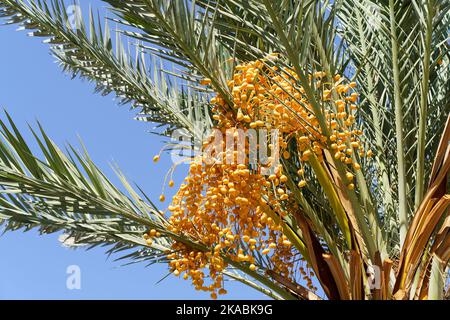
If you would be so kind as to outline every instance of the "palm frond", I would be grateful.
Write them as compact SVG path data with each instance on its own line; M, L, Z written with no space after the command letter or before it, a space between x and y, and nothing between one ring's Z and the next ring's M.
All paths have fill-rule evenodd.
M184 88L178 83L169 79L166 74L161 71L161 62L155 57L148 58L137 43L131 44L136 48L134 53L129 52L118 30L114 30L116 37L111 37L111 31L106 20L103 26L99 17L95 18L93 10L90 10L87 26L81 16L77 18L78 23L75 28L69 24L69 20L66 8L63 2L59 0L49 1L31 1L27 3L23 1L6 0L0 3L0 17L6 20L6 24L18 24L24 29L32 31L28 35L46 38L45 42L49 43L52 53L57 59L62 69L74 76L79 76L96 83L96 90L104 95L114 92L122 104L131 103L132 107L138 109L139 119L159 123L167 126L165 134L170 134L175 128L184 128L194 135L200 136L199 132L193 132L194 123L200 119L208 119L208 103L206 99L194 91L188 88ZM207 127L209 122L200 121Z
M449 109L448 93L443 88L448 88L448 69L449 53L447 24L450 11L446 1L405 2L401 1L390 2L362 1L352 5L344 1L342 9L338 15L344 27L338 30L348 44L356 81L361 84L361 102L365 129L368 136L367 142L376 153L374 176L368 180L377 180L375 195L381 205L378 210L384 210L386 228L391 230L400 221L395 208L399 208L402 216L402 238L404 238L414 210L422 200L424 188L431 171L431 162L436 151L438 139L435 135L442 132ZM391 234L390 243L397 243L396 236Z
M230 78L234 63L231 53L217 41L215 29L212 25L211 20L215 20L216 12L214 8L200 9L196 1L188 1L184 0L171 2L160 0L138 0L128 1L125 7L121 1L111 0L105 0L113 7L115 13L121 18L113 20L123 24L134 27L137 31L122 31L127 35L149 44L144 48L171 62L177 64L183 68L180 73L185 78L198 82L203 78L209 78L213 88L232 104L227 83Z

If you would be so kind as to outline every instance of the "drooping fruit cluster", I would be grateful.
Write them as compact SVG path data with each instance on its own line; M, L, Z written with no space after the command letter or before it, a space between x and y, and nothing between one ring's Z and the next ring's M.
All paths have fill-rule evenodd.
M169 207L170 231L189 235L212 250L208 251L198 250L180 242L175 242L169 255L171 272L191 280L197 290L210 291L213 298L225 293L222 271L232 262L239 262L250 270L259 272L257 258L265 257L264 267L288 279L295 276L297 251L283 233L283 218L287 213L291 204L289 197L291 191L285 186L288 179L281 165L275 163L275 147L286 160L294 156L301 163L295 179L300 188L307 186L303 166L314 153L319 161L324 160L324 150L329 151L335 159L348 165L348 188L353 189L353 170L359 170L358 157L365 154L358 137L362 132L354 128L357 94L352 91L355 83L348 83L338 75L328 79L323 71L310 75L308 92L298 84L299 77L293 70L271 66L275 56L239 65L228 84L232 97L232 104L226 102L230 100L218 95L212 99L214 119L224 141L232 129L278 129L278 139L276 144L259 140L259 144L268 143L270 152L269 163L276 167L270 175L264 175L261 171L262 166L249 162L248 158L242 163L238 161L238 151L227 147L224 142L211 148L215 161L199 156L192 161L188 175ZM322 114L313 113L314 107L310 101L311 90L320 105ZM314 290L310 272L306 273L301 266L300 272L309 287ZM206 140L203 147L208 148L214 143ZM244 148L246 156L250 152L247 144Z
M177 233L187 233L207 246L214 249L210 252L196 251L179 242L173 246L174 252L168 256L173 274L178 275L182 273L184 278L191 278L196 289L200 290L211 291L213 299L218 294L225 293L221 272L229 263L222 256L227 255L231 261L244 263L252 271L256 271L255 252L257 251L264 255L271 253L270 257L274 263L274 270L284 276L289 277L292 264L292 255L291 244L282 232L282 227L276 221L275 215L281 213L280 208L274 206L271 210L274 217L268 211L271 203L279 204L275 194L267 192L272 183L262 175L251 171L245 164L227 164L207 165L199 159L191 164L189 174L169 207L172 214L169 219L171 224L170 231ZM213 280L209 285L205 283L204 267L209 269L209 277Z
M276 129L280 132L279 139L279 147L282 155L286 160L291 157L292 148L287 148L292 140L297 141L295 150L301 163L306 162L314 152L319 161L323 161L323 149L329 150L336 161L340 161L349 166L348 178L350 182L354 179L351 171L361 169L356 156L365 156L364 148L358 137L363 133L355 125L358 94L353 91L356 86L355 82L348 82L338 74L327 80L325 72L317 72L308 76L310 85L309 94L313 94L320 105L320 116L316 112L305 89L298 85L299 77L294 70L285 68L280 69L275 66L269 66L264 59L236 66L237 71L228 83L233 99L232 111L228 106L225 99L219 95L212 99L212 103L216 104L214 117L218 122L219 127L229 128L242 126L251 129L257 128ZM299 168L300 181L298 187L303 187L307 184L303 177L304 171ZM372 151L368 150L366 155L371 157ZM271 55L268 60L272 60L277 55ZM350 183L348 187L352 189L354 185Z

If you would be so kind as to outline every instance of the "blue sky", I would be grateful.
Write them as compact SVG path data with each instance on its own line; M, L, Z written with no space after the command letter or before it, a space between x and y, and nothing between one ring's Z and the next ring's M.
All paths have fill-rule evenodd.
M33 141L26 124L35 125L36 119L40 121L48 134L60 146L68 142L77 146L80 137L94 160L110 177L115 177L109 165L114 160L130 180L138 183L155 202L160 194L164 176L171 163L168 154L156 165L152 162L153 155L159 152L163 144L160 138L149 133L153 126L132 119L134 114L127 106L117 106L112 95L105 97L93 93L93 85L76 79L72 80L58 68L46 45L39 39L27 37L25 32L15 32L17 26L1 26L0 31L0 108L7 110L29 141ZM207 299L210 295L194 291L188 282L171 276L156 284L168 272L165 265L146 267L142 265L122 266L122 262L113 261L116 256L107 258L104 249L74 250L62 247L57 240L58 234L41 236L35 231L25 233L21 232L8 233L0 237L0 299ZM226 299L265 298L260 293L236 283L230 283L227 287L230 293ZM78 265L81 270L81 290L67 290L66 285L66 268L71 265ZM180 178L183 174L183 167L177 172Z

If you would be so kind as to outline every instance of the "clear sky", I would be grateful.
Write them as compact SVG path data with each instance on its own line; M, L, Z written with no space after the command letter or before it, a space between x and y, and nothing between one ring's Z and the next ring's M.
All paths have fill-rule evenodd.
M97 165L105 171L109 177L115 176L109 165L112 161L117 163L130 180L138 184L157 202L163 181L163 176L171 164L168 154L155 166L151 159L162 147L162 139L149 133L153 125L132 120L134 113L126 106L117 106L112 95L105 97L93 93L93 85L63 74L49 53L48 46L41 43L40 39L27 37L25 32L15 32L17 26L0 26L0 108L7 110L29 141L33 141L27 129L27 123L34 125L38 119L49 135L60 146L68 142L77 146L80 136ZM19 232L7 233L0 237L0 299L208 299L208 294L194 291L190 284L186 281L170 276L160 283L155 284L168 273L166 265L156 265L149 267L139 264L124 267L122 262L113 261L120 256L107 257L104 249L99 248L88 251L68 249L59 244L57 234L40 236L35 230L27 233ZM230 293L226 298L233 299L254 299L265 298L259 292L236 283L226 285ZM81 290L67 290L66 285L66 268L71 265L78 265L81 270ZM178 175L183 176L183 168Z

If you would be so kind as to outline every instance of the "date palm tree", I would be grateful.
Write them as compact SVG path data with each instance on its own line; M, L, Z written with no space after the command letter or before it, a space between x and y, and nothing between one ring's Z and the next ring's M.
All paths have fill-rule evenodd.
M105 95L114 92L123 104L131 105L140 120L157 124L157 134L169 137L177 130L183 130L191 137L200 139L223 121L222 114L236 121L246 97L235 84L246 71L258 86L269 81L276 94L259 93L258 100L274 100L287 116L303 124L285 144L281 162L283 175L272 176L285 198L249 208L265 235L267 216L274 221L273 233L281 233L273 248L285 245L283 260L252 239L228 220L233 210L225 211L225 221L202 221L206 229L195 232L173 226L180 221L161 211L163 205L156 206L142 190L134 188L118 170L123 187L114 186L85 153L80 153L70 146L65 153L54 144L41 127L32 131L44 157L35 156L7 113L1 122L0 163L0 222L5 230L31 229L37 227L43 234L64 230L65 239L73 245L111 245L110 252L133 251L127 257L137 262L166 262L174 274L192 278L196 288L208 291L216 298L216 284L228 276L275 299L449 299L450 218L449 213L448 175L450 166L450 47L449 42L450 2L441 0L363 0L357 1L255 0L105 0L111 17L104 20L91 10L85 15L68 13L68 5L59 0L0 0L0 17L6 24L18 24L33 36L44 38L62 69L68 73L96 83L97 91ZM353 122L361 138L344 139L347 133L334 133L331 118L345 116L339 105L358 107L358 112L346 121ZM320 133L320 139L300 150L297 141L312 141L314 135L298 136L307 129ZM231 208L247 208L243 199L219 194L219 198L233 202ZM262 178L261 197L273 198L268 176ZM216 229L227 239L222 242L208 241ZM337 95L350 88L358 93L343 100ZM186 217L187 225L204 209L197 208ZM209 287L202 284L209 276L217 281ZM262 71L256 79L249 65ZM352 153L352 142L364 147ZM111 21L118 25L112 31L108 25ZM249 182L257 175L249 172Z

